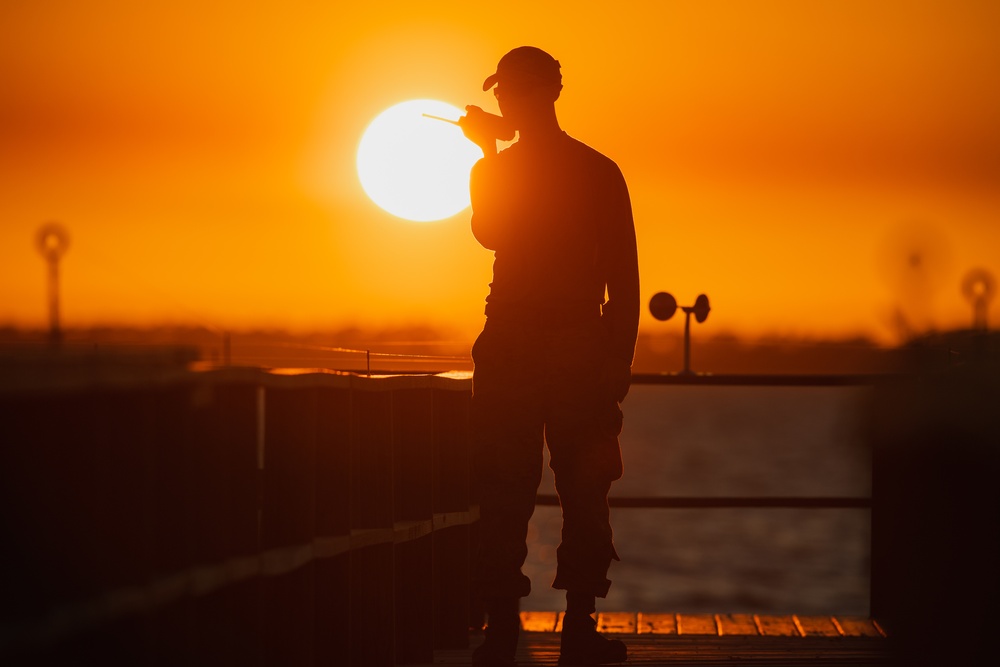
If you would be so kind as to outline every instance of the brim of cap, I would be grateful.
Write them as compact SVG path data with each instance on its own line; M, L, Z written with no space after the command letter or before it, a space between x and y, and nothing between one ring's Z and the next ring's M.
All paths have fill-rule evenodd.
M489 90L495 86L498 83L499 77L498 73L494 73L485 80L483 84L483 91Z

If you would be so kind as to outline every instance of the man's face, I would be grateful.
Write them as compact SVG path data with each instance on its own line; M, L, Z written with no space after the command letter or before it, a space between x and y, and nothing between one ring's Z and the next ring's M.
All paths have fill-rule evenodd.
M515 128L519 128L526 122L530 123L531 119L547 112L558 95L553 85L529 80L503 80L493 89L502 115L514 124Z

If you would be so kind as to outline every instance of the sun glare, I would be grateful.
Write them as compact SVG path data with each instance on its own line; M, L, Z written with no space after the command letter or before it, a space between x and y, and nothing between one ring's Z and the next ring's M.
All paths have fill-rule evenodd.
M362 187L375 204L391 214L409 220L422 222L440 220L453 216L469 206L469 176L472 166L482 155L481 150L464 136L460 128L453 124L424 116L428 114L456 121L463 112L450 104L428 99L406 101L391 107L375 118L367 128L360 142L357 154L357 170Z

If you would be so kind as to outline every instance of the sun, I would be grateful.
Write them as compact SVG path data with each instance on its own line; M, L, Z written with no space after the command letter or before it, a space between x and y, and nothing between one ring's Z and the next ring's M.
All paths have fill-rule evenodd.
M430 99L418 99L397 104L380 113L366 129L358 147L357 168L362 187L375 204L397 217L420 222L441 220L455 215L469 206L469 176L472 166L482 155L482 151L464 136L460 128L455 125L423 116L427 114L456 121L463 112L450 104Z

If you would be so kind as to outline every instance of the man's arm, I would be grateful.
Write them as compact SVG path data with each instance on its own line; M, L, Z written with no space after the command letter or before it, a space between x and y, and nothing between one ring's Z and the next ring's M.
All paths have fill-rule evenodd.
M640 306L640 295L636 237L631 205L626 183L620 172L616 170L615 181L610 200L602 249L607 282L608 299L602 310L602 319L609 333L610 345L604 371L605 381L619 403L627 394L630 382L630 370L636 344Z
M474 236L485 248L496 251L506 230L502 222L505 208L509 203L504 194L496 168L499 155L484 157L473 166L470 176L470 195L472 212L471 225Z

